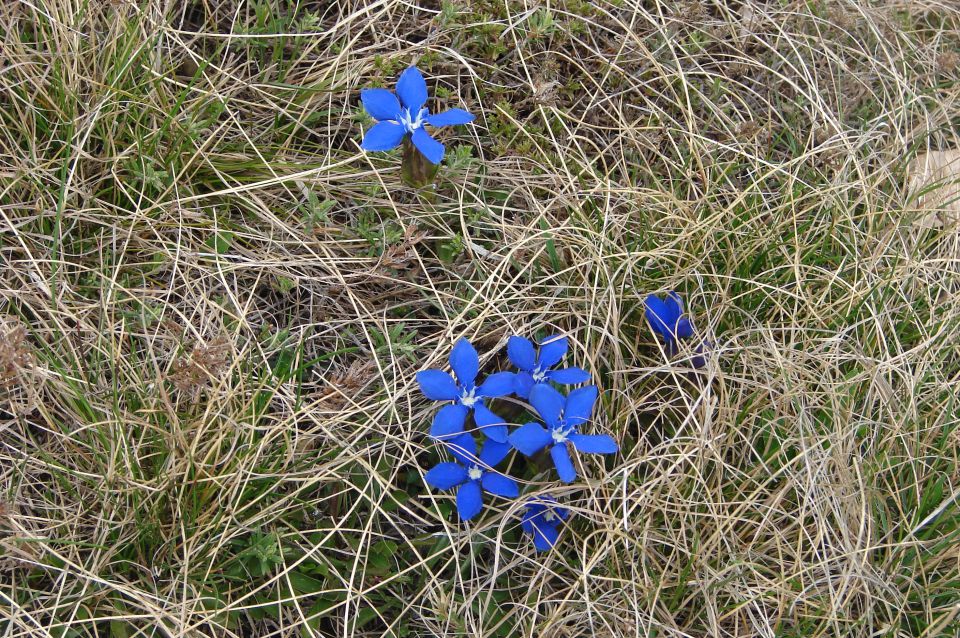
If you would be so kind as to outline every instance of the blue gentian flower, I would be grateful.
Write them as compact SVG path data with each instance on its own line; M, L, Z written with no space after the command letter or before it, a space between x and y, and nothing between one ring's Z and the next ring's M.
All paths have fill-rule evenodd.
M573 390L566 398L550 385L540 384L531 388L529 400L549 429L533 422L523 425L509 436L509 441L517 450L530 457L545 448L549 448L553 462L562 481L569 483L577 477L567 446L568 442L580 453L612 454L618 451L618 444L609 435L587 435L579 433L578 428L589 419L599 393L594 385Z
M474 420L479 429L492 440L503 443L507 441L508 429L505 421L486 407L484 400L511 394L514 390L514 372L501 372L490 375L479 385L475 384L479 369L479 358L475 349L464 337L453 346L449 360L455 377L441 370L431 369L418 372L416 378L424 395L433 400L456 402L450 409L441 409L435 417L430 435L442 439L462 432L466 417L471 409L474 414Z
M380 88L361 90L361 100L366 111L378 122L366 132L361 144L362 149L370 151L389 151L400 145L405 136L409 134L414 145L431 163L438 164L443 160L445 146L433 138L424 128L425 124L436 127L465 124L474 120L473 115L457 107L432 116L425 105L428 95L425 79L417 68L411 66L401 74L397 82L396 93Z
M582 383L590 379L589 373L577 367L573 367L555 370L551 369L565 356L568 346L566 337L554 335L540 342L539 354L530 340L514 335L508 340L507 349L509 359L520 371L515 376L515 394L522 399L528 398L531 388L536 384L550 382L566 385Z
M669 356L675 355L679 349L678 341L688 339L693 335L694 329L691 320L684 315L683 301L675 291L671 291L663 301L654 295L648 295L645 301L645 315L652 328L661 338ZM713 344L701 343L695 350L695 354L690 361L693 368L702 368L705 364L709 348Z
M677 351L677 342L681 339L687 339L693 335L693 326L689 319L683 315L684 311L682 300L676 291L671 291L663 301L655 295L648 295L645 300L645 315L653 331L659 335L664 342L668 353L673 356Z
M533 536L534 544L538 551L545 551L551 549L557 542L559 535L559 527L561 522L567 519L569 512L566 508L561 507L553 497L539 497L528 500L526 508L521 520L521 526L524 531Z
M508 498L516 498L519 494L519 487L515 481L493 470L510 452L510 444L487 440L479 454L476 454L476 443L470 434L462 434L447 442L448 449L458 462L442 462L427 472L425 479L428 484L437 489L446 490L457 487L456 499L457 511L460 519L466 521L477 515L483 507L482 491Z

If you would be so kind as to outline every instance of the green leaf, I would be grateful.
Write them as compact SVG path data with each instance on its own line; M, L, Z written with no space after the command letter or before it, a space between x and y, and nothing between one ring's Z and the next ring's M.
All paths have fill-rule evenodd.
M110 620L110 634L111 638L129 638L130 634L130 628L128 623L117 620Z
M369 607L368 607L358 611L356 618L356 624L355 628L358 629L362 628L367 624L379 617L377 610Z
M437 252L438 258L443 262L448 264L453 262L464 250L464 244L463 239L459 234L448 240L443 242L438 245Z
M320 621L327 615L326 612L346 600L346 592L339 591L326 594L309 609L306 614L308 626L315 630L319 628Z
M318 594L326 589L325 583L303 573L298 570L293 570L288 573L290 584L294 591L300 594Z
M235 234L229 231L218 231L204 243L218 254L224 254L230 250Z
M545 236L548 238L546 242L546 251L554 271L561 271L561 266L560 261L555 246L555 242L550 233L545 233ZM541 217L539 223L541 230L548 231L549 227L545 218Z

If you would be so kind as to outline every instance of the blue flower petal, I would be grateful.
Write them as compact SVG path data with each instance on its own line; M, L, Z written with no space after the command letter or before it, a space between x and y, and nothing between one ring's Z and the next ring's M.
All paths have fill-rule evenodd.
M552 443L552 437L550 433L537 423L530 422L524 425L513 432L509 437L510 444L516 449L527 456L532 456Z
M676 302L670 300L664 301L651 294L646 297L645 302L645 315L653 330L657 333L669 340L673 338L676 324L681 314L680 309Z
M477 396L492 398L501 397L513 393L515 388L514 373L508 372L498 372L487 377L484 381L477 389Z
M583 453L606 454L611 454L616 453L619 449L618 445L614 439L608 435L587 435L574 433L569 436L569 439L573 444L577 451Z
M474 407L474 420L479 430L490 439L497 442L503 443L507 441L508 433L508 427L504 419L500 417L487 408L482 402L477 402Z
M428 115L426 118L427 123L434 127L439 127L455 125L460 125L468 123L474 120L475 116L462 109L457 108L453 108L438 114Z
M689 318L685 317L681 317L676 324L676 336L681 339L686 339L692 336L694 331L693 326Z
M527 399L531 390L535 384L532 375L528 372L522 371L515 374L514 383L514 394L520 398Z
M519 496L519 487L515 481L501 474L493 472L486 472L481 479L481 483L484 490L496 495L508 498L515 498Z
M551 456L558 473L559 478L566 483L570 483L574 481L577 475L565 443L561 443L551 447Z
M528 500L526 504L526 509L521 520L521 526L526 533L533 533L534 526L546 526L553 527L558 525L557 519L565 521L570 512L565 508L561 507L554 497L547 496L540 496ZM550 513L556 516L548 519Z
M569 514L569 510L561 506L556 499L550 496L537 497L544 505L544 514L548 510L559 516L560 520L566 520Z
M417 373L416 378L422 392L428 399L442 401L453 400L459 397L460 391L456 383L450 375L442 370L428 369Z
M526 514L521 518L521 526L524 532L532 534L533 530L533 517Z
M379 88L361 90L361 100L365 109L370 116L377 120L397 120L400 110L400 105L396 97L390 90Z
M500 442L489 439L484 444L479 455L479 460L482 466L487 469L492 469L502 461L509 453L513 449L510 443L506 442Z
M368 129L361 143L361 148L368 151L387 151L396 148L401 142L405 133L404 127L399 124L387 121L383 121Z
M451 455L461 463L466 466L471 466L477 464L476 444L472 434L465 433L445 441L446 446Z
M466 338L460 338L453 347L449 358L451 366L459 384L463 386L470 386L475 382L479 369L479 359L476 351Z
M433 164L438 164L443 160L445 149L444 145L433 138L422 127L414 130L412 136L412 140L417 149Z
M590 380L590 374L581 368L573 367L557 370L551 370L546 373L547 378L551 381L559 384L568 385L583 383Z
M546 551L554 547L559 537L559 528L555 525L551 525L545 522L533 526L533 538L535 548L539 551Z
M468 480L468 474L467 469L458 463L450 462L444 462L437 465L426 473L425 480L429 485L437 489L446 490L461 484Z
M529 400L540 416L548 426L553 427L557 425L560 413L564 410L565 399L559 392L550 386L545 384L537 384L530 390Z
M420 71L415 67L408 67L399 77L396 86L396 92L402 104L415 116L423 106L426 101L428 96L426 83Z
M675 308L678 315L684 313L684 306L683 301L679 294L675 291L671 291L667 294L667 298L666 302L671 305Z
M558 363L566 353L568 346L567 337L559 335L554 335L543 340L541 344L539 355L537 362L541 369L546 369L551 367Z
M711 342L702 342L696 349L696 355L691 360L691 365L697 369L704 367L706 365L707 357L714 344Z
M481 487L479 483L475 481L469 481L458 488L456 498L458 514L461 520L467 521L477 515L482 510L482 496Z
M554 497L542 495L530 498L525 504L527 508L526 513L532 515L542 513L548 509L553 509L558 507L558 502Z
M596 387L592 385L574 390L567 396L564 415L564 419L568 425L577 426L585 422L589 419L598 396L598 391Z
M536 352L533 343L528 339L518 336L511 336L508 341L507 346L507 352L509 360L519 369L523 371L531 372L536 365Z
M466 417L469 411L464 405L457 404L443 406L436 414L433 420L430 432L430 436L437 439L445 439L462 433Z

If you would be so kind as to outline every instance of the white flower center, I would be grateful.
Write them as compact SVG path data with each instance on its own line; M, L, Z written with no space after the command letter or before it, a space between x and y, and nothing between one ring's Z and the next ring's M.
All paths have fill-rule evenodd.
M532 376L535 383L541 383L545 381L547 377L546 375L546 371L541 370L539 366L534 369Z
M566 442L568 437L568 431L559 428L551 430L551 434L552 438L555 444L560 444Z
M547 510L543 515L543 519L548 522L555 520L557 518L555 513L551 510Z
M419 111L415 119L413 117L409 109L403 108L399 115L398 121L405 129L407 131L411 133L423 125L425 115L427 114L427 110L425 107Z
M477 466L472 466L468 471L468 476L470 480L475 481L481 478L483 473L481 469Z
M463 405L468 408L472 408L476 404L479 399L476 395L476 388L472 388L469 392L465 391L461 394L460 400Z

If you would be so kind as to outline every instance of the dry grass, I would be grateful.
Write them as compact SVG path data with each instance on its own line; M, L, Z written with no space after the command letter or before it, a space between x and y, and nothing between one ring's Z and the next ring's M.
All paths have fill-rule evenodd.
M960 596L958 418L960 375L960 268L954 226L926 227L929 204L905 187L908 162L921 153L957 148L960 11L952 2L560 2L490 1L432 3L264 0L16 0L0 7L0 317L0 390L34 398L0 405L0 627L2 636L597 636L932 637L957 635ZM576 513L555 551L537 555L518 529L520 505L497 500L474 524L457 524L448 495L425 490L421 476L438 455L424 436L432 407L414 390L414 371L443 363L452 341L466 334L498 369L509 334L568 333L576 362L593 373L604 394L595 428L616 435L623 453L605 461L587 460L582 483L563 487L538 474L523 489L562 498ZM445 105L465 105L479 115L475 126L443 133L451 149L435 190L419 194L401 185L398 156L360 153L359 87L392 81L411 62L418 62ZM684 294L700 333L717 344L704 371L692 373L686 352L668 361L641 318L644 295L675 288Z

